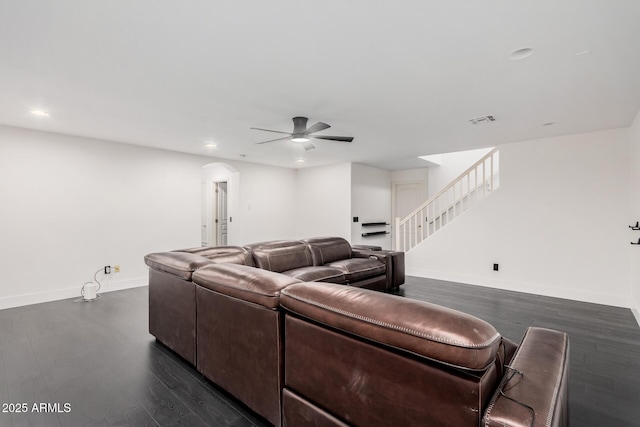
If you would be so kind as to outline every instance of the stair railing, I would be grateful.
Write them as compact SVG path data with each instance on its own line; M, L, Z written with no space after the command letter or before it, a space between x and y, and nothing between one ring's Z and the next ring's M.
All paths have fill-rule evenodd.
M439 192L418 207L404 219L396 218L395 223L395 250L406 252L428 237L441 229L458 216L483 199L493 191L499 187L499 150L495 148L488 153L456 178Z

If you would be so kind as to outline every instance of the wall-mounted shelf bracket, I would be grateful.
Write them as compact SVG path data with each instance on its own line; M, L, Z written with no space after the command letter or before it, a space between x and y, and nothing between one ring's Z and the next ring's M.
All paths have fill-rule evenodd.
M629 242L633 245L640 245L640 239L638 239L638 242Z
M635 225L629 225L629 228L633 230L640 230L640 221L637 221Z

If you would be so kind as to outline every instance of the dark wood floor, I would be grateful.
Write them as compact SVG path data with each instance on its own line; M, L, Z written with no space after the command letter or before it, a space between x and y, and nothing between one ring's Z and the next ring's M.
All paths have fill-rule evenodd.
M94 303L77 303L67 300L0 311L0 403L28 404L28 413L0 413L0 427L40 426L47 427L62 426L258 426L267 424L238 402L209 382L147 333L147 288L108 293ZM570 398L572 426L611 426L640 425L640 330L630 310L418 278L409 278L400 294L465 311L490 322L506 337L518 342L530 324L567 331L571 340ZM62 412L66 403L71 404L71 412L33 413L33 403L58 403Z

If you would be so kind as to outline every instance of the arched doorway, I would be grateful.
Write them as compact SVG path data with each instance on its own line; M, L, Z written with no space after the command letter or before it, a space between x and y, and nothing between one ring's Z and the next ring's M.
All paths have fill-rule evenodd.
M201 246L219 246L236 244L237 237L235 232L234 215L238 212L239 190L239 171L234 167L225 163L215 162L202 166L201 193Z

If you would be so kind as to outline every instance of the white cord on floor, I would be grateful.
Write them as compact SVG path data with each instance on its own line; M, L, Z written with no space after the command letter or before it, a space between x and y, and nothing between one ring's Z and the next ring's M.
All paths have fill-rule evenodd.
M98 273L104 269L101 268L94 273L94 279L98 286L96 290L96 297L92 299L85 299L84 296L84 291L85 287L89 284L93 284L93 282L85 282L81 288L80 295L81 293L81 298L73 301L76 302L83 301L87 302L91 302L101 298L101 295L98 293L101 288L101 284L97 277Z

